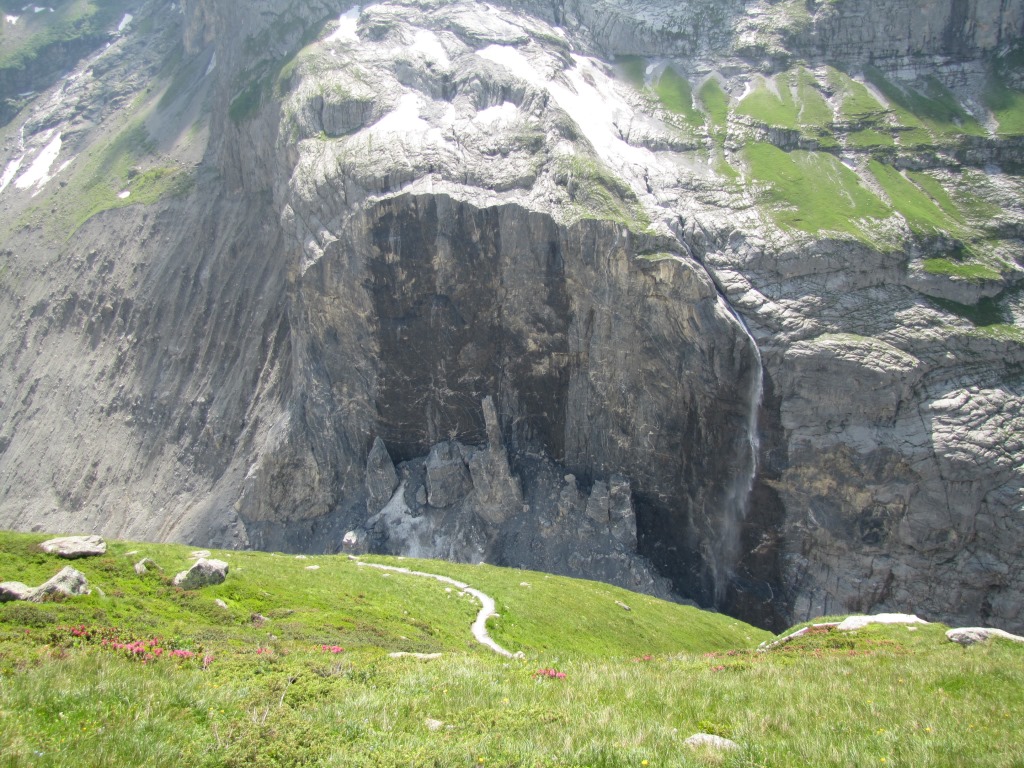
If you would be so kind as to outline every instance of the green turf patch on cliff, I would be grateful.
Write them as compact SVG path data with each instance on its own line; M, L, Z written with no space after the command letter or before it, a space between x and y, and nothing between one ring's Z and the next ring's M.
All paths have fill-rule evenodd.
M636 56L625 55L616 57L615 62L619 72L625 80L638 90L642 90L646 84L646 69L648 65L647 58Z
M704 123L703 115L695 108L692 88L690 82L671 67L667 67L654 85L654 91L660 102L666 110L681 117L689 125L702 127Z
M838 69L827 67L827 84L835 91L840 102L839 112L841 121L854 124L877 125L887 114L888 110L864 85Z
M960 104L952 93L935 78L926 79L920 89L890 81L878 68L868 66L865 70L865 78L880 91L891 104L897 120L905 129L901 136L901 143L907 145L949 142L966 135L982 136L987 135L985 130Z
M723 131L727 128L729 108L729 98L715 77L709 77L702 85L698 92L698 102L708 116L711 127L719 131Z
M902 215L912 230L920 234L951 233L960 231L960 219L940 207L927 192L891 166L872 160L869 164L869 169L875 179L885 192L894 208Z
M129 122L124 128L105 143L91 149L75 161L72 175L66 187L55 194L58 216L53 222L70 235L95 215L104 211L136 204L150 205L165 197L184 194L192 188L193 177L182 169L172 166L157 165L152 163L153 146L143 120L137 119Z
M763 186L762 198L771 207L773 219L781 226L814 234L824 231L845 233L863 240L870 240L869 220L887 218L892 212L877 196L860 184L858 175L828 153L795 151L788 154L767 143L750 143L743 153L750 168L751 178Z
M696 101L707 117L708 131L713 143L711 165L717 173L728 179L738 179L739 173L728 161L725 155L725 142L728 132L728 124L730 101L728 94L724 91L716 78L708 77L697 92Z
M31 66L40 57L57 46L68 46L80 41L98 41L115 29L125 10L136 4L130 0L57 0L42 5L15 2L5 7L5 14L16 16L19 21L6 27L0 52L0 74L5 70L19 70ZM33 11L37 7L43 9L38 12Z
M799 107L794 101L788 77L780 76L769 81L760 77L756 79L752 91L740 101L736 108L736 113L749 116L766 125L794 129L800 127Z
M558 158L555 171L555 182L565 188L571 201L570 219L574 220L585 219L595 219L613 221L634 231L641 232L649 228L650 220L630 187L598 159L577 154Z
M1024 135L1024 93L1012 89L999 79L995 77L988 85L983 95L983 102L992 112L998 124L997 133L1003 136L1017 136Z
M924 270L930 274L941 275L960 278L972 282L998 281L1002 279L1000 272L984 264L972 261L959 261L943 258L925 259L922 263Z

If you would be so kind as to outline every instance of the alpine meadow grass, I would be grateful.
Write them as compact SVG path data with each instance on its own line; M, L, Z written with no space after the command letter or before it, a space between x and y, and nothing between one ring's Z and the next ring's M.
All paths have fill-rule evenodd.
M0 603L0 765L7 766L563 766L887 766L1021 766L1021 720L1024 715L1024 646L1003 641L965 648L946 641L943 625L871 626L853 633L815 632L771 650L757 650L771 635L736 620L600 584L511 569L366 556L370 560L451 576L493 596L500 615L488 625L493 638L524 658L502 658L474 641L468 630L479 605L459 590L435 581L363 567L345 556L297 556L251 552L215 552L232 565L225 583L190 592L173 587L169 580L192 561L188 547L111 542L107 556L73 562L88 578L94 594L50 603ZM0 534L0 579L39 583L65 563L36 549L44 535ZM698 731L726 737L740 746L732 752L690 748L683 742ZM132 565L147 556L163 569L136 576Z

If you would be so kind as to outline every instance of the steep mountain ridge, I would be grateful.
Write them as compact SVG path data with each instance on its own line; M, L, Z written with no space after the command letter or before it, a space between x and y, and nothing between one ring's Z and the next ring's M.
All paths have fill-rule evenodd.
M134 18L109 47L34 102L4 130L4 309L11 319L3 343L3 525L100 530L110 535L311 551L350 547L546 568L663 593L668 589L768 625L842 610L911 609L956 622L988 620L1019 629L1021 321L1021 97L1017 53L1024 3L898 3L884 14L854 3L385 2L362 8L331 2L196 2L132 4ZM38 180L22 185L26 172L57 140L57 155ZM493 398L497 419L485 424L486 398Z

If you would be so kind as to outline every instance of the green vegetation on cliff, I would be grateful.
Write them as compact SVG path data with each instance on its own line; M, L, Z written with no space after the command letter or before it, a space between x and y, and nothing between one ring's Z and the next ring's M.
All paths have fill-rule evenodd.
M649 218L638 201L631 187L619 178L597 158L577 154L559 158L556 166L555 179L559 185L565 187L571 201L571 219L602 219L616 222L638 232L646 230L650 224Z
M52 192L44 199L52 214L45 219L46 226L65 236L72 236L87 220L104 211L134 205L150 205L165 197L187 193L194 182L190 173L178 167L162 165L153 153L154 147L142 116L130 120L118 131L97 146L92 147L75 160L66 187Z
M787 153L770 144L752 141L742 152L750 168L750 178L760 186L762 200L770 206L772 218L781 226L814 234L824 231L847 233L859 239L871 239L867 220L888 218L890 211L871 191L860 184L858 175L829 153L797 151Z
M501 568L372 557L362 558L454 577L494 597L500 616L490 621L491 636L526 658L504 659L472 640L468 629L478 604L458 588L421 577L378 571L343 556L292 556L247 552L214 552L231 566L225 583L189 592L172 586L171 576L191 563L188 547L111 542L107 555L73 562L88 578L94 594L49 603L0 603L0 740L6 765L87 766L408 766L737 766L849 765L946 766L950 755L973 766L1012 766L1024 707L1024 646L998 641L965 649L946 641L942 625L871 627L851 633L816 631L767 652L754 649L770 635L731 619L594 583ZM0 579L39 583L67 564L35 548L42 535L0 534ZM684 739L700 731L733 739L740 749L719 753L685 746ZM434 658L391 657L394 652L437 653ZM146 556L154 561L140 577L132 566Z

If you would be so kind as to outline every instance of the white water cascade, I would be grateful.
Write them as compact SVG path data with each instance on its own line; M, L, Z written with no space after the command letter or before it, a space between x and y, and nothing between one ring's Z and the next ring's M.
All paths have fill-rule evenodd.
M760 351L756 342L743 320L720 295L719 301L725 310L734 318L748 340L754 361L746 390L746 435L737 441L735 464L736 470L727 489L720 509L715 510L709 522L710 536L705 545L705 557L712 571L715 605L720 606L724 601L729 579L740 556L742 527L749 511L750 498L758 468L759 439L758 422L763 393L763 365Z

